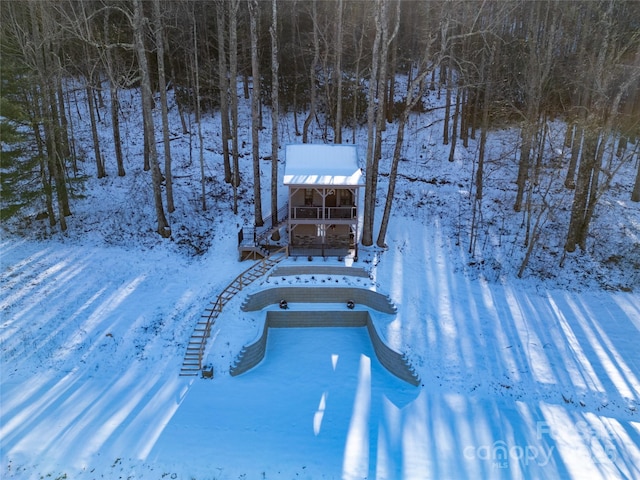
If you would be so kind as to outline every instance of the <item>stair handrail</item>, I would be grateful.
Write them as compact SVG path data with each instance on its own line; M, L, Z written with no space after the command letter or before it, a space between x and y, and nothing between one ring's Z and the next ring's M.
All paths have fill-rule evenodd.
M258 227L254 223L253 227L241 227L238 233L238 245L241 245L246 242L250 244L253 239L253 246L259 246L262 240L264 240L275 228L279 228L281 226L288 220L289 212L288 202L277 211L277 216L278 220L277 224L273 224L273 215L267 216L263 221L263 225Z
M226 303L245 286L249 285L258 278L262 276L274 266L288 256L288 245L286 245L260 260L236 276L234 280L226 286L224 290L219 294L211 309L206 321L203 333L198 350L198 369L202 369L202 361L206 347L207 339L210 335L211 329ZM246 283L243 281L243 277L253 270L259 270L261 274ZM224 294L230 292L235 290L230 297Z

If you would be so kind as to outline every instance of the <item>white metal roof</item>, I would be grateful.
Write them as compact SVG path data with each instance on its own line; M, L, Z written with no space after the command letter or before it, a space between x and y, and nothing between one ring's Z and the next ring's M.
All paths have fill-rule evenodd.
M284 185L317 186L327 185L338 186L363 186L365 181L358 160L357 149L356 145L302 144L291 144L286 146L285 153Z

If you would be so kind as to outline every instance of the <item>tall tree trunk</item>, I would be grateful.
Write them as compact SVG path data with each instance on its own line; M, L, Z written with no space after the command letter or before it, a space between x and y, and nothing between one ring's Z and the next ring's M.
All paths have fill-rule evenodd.
M352 143L356 144L356 133L359 122L358 113L359 102L358 102L360 90L360 63L363 56L364 36L366 30L363 25L360 29L360 34L358 40L356 40L356 33L358 29L354 29L354 42L357 46L357 51L353 85L353 89L352 96L353 100L352 121Z
M542 2L531 2L525 5L529 9L528 23L530 27L524 37L525 44L528 51L526 62L524 68L525 117L521 133L522 140L518 173L516 182L517 188L514 210L517 212L521 211L524 192L529 179L532 159L536 152L543 153L537 147L535 140L540 135L541 119L542 115L541 108L544 87L548 80L554 60L554 50L557 46L557 20L556 9Z
M575 176L578 160L582 146L584 132L583 127L579 127L578 125L574 125L571 130L573 130L570 159L565 179L564 186L569 189L575 189Z
M182 134L185 135L189 133L189 130L187 124L184 106L182 101L181 96L182 89L178 87L178 82L176 76L176 72L175 65L176 61L173 55L168 55L169 65L170 69L171 81L173 85L174 91L174 98L178 112L181 124L182 130ZM169 43L167 39L167 31L164 32L165 36L164 41L168 48Z
M379 78L380 47L384 25L386 21L385 13L387 12L386 0L376 0L375 7L375 21L376 33L373 44L371 70L368 91L367 122L368 126L367 135L367 143L365 188L363 222L362 245L369 246L373 244L373 224L376 194L374 190L377 184L374 180L374 172L377 172L377 158L375 158L374 137L375 125L375 108L376 90L378 86Z
M148 172L151 168L150 158L151 154L150 149L150 140L148 134L150 130L150 124L153 124L153 121L148 117L151 113L147 111L143 108L142 112L143 130L143 170Z
M292 61L294 83L292 93L292 101L293 119L295 134L296 137L301 136L298 123L298 92L299 84L298 79L299 75L298 64L298 55L294 53ZM296 45L298 36L296 35L298 30L298 24L297 4L296 0L293 0L290 5L290 15L292 19L290 32L291 34L291 45Z
M196 113L196 121L198 125L199 155L199 160L201 179L201 202L203 211L207 211L206 196L206 181L204 159L204 140L202 130L202 114L201 105L200 82L199 53L197 23L197 19L194 8L192 12L193 31L192 29L193 43L193 66L192 70L194 79L195 91Z
M119 114L120 107L119 104L118 83L116 78L114 62L111 46L106 46L105 50L105 60L110 92L110 110L112 126L112 135L118 173L118 176L125 176L125 172L120 131ZM110 23L109 18L109 13L108 9L105 13L103 26L104 30L104 35L105 41L108 41L110 34L109 27Z
M450 162L454 162L458 135L457 135L461 98L460 100L461 92L460 85L456 89L456 97L453 116L452 120L453 120L452 126L451 143L448 160Z
M50 226L54 227L57 221L53 203L53 189L51 183L51 176L48 171L46 148L46 143L42 138L40 126L35 119L43 118L43 111L42 104L44 100L40 91L37 87L33 87L31 103L33 110L31 117L32 120L31 125L34 135L38 152L39 168L39 172L45 198L45 203Z
M598 135L593 129L586 129L585 132L581 158L579 164L576 185L567 235L565 245L565 251L570 252L574 252L584 236L584 230L587 224L586 212L591 190L594 186L594 176L597 175L596 162Z
M625 76L623 83L619 84L616 76L608 62L626 48L630 50L631 45L619 46L617 40L617 29L614 23L614 1L607 3L607 10L601 21L604 32L601 47L598 51L595 60L590 65L594 68L583 88L592 92L594 100L591 104L583 106L590 109L586 118L583 151L578 172L574 197L565 246L565 252L573 252L578 246L585 251L589 227L600 193L597 191L602 158L614 125L614 121L619 114L619 107L623 97L640 79L640 68L629 69L629 74ZM640 45L635 41L635 65L640 64ZM610 94L615 87L615 96Z
M49 12L44 11L46 4L31 1L29 5L32 23L32 34L35 47L35 60L38 73L39 92L42 99L42 105L41 109L43 122L44 142L46 149L47 165L50 176L54 178L59 220L61 231L67 231L67 226L65 217L71 213L69 208L68 195L65 179L64 160L59 149L63 142L59 137L62 133L58 123L59 122L57 101L51 79L55 80L57 73L48 68L56 63L50 58L52 54L50 41L53 36L53 28L51 24L51 16ZM43 24L37 23L39 18Z
M426 68L429 49L425 48L425 58L422 64L422 71L418 72L408 88L404 107L399 119L397 129L396 139L389 177L388 188L383 215L379 232L376 242L377 246L383 248L387 247L385 239L392 211L392 207L395 191L399 162L403 146L406 124L411 111L422 97L425 79L428 75L428 71Z
M254 220L256 226L263 226L264 222L262 214L261 189L261 180L259 146L260 114L260 95L261 85L259 69L258 48L258 26L257 26L259 11L258 0L248 0L248 4L250 19L251 55L252 85L253 85L251 97L252 127L252 147L254 187Z
M488 125L489 97L489 93L491 85L488 84L484 102L483 108L482 127L479 145L478 162L475 181L475 199L480 202L483 198L484 172L484 167L486 147L486 143L488 131Z
M445 105L443 127L443 145L449 145L449 125L451 105L452 89L453 88L452 81L453 69L448 67L447 72L446 90L445 101Z
M56 93L58 101L59 122L61 134L60 139L61 143L60 148L60 152L63 159L69 159L71 156L71 151L69 143L69 127L67 117L65 111L65 104L63 86L60 71L62 67L60 64L59 56L56 54L56 67L57 73L55 77Z
M499 43L495 42L487 47L491 49L489 56L488 63L485 64L484 53L480 71L485 77L481 135L479 144L478 161L475 177L475 192L472 213L472 223L471 228L469 252L472 256L475 255L475 247L477 242L480 218L482 218L482 202L484 194L484 168L486 145L489 123L489 108L493 92L493 66L494 60L498 54Z
M527 181L529 177L529 173L531 160L531 152L534 139L537 134L537 127L538 119L533 118L533 112L529 112L524 122L524 125L521 129L521 141L520 156L518 164L518 172L516 182L517 187L516 198L514 204L514 211L520 212L522 208L522 203Z
M118 90L115 81L110 80L109 84L110 88L110 105L112 125L112 131L114 147L114 152L115 152L118 176L125 176L126 174L122 149L122 144L120 132L119 113L120 108L119 105Z
M342 69L342 55L343 33L343 0L338 0L336 8L337 8L335 47L335 67L337 91L336 98L335 134L335 143L338 144L342 143L342 118L343 114L342 101L342 95L343 85L342 78L343 74Z
M216 17L218 48L218 79L220 95L221 140L222 145L224 176L225 183L231 183L232 179L229 146L230 133L229 116L229 91L227 75L226 44L225 36L226 34L225 17L226 0L218 0L216 3L217 6Z
M380 19L380 56L379 65L372 69L372 76L374 69L378 74L377 82L378 92L376 105L375 140L372 152L371 161L368 165L366 173L365 209L364 216L362 244L366 246L373 244L373 231L377 193L378 167L382 152L382 132L384 131L386 118L385 113L386 81L388 62L389 47L398 31L400 17L399 13L400 3L396 3L398 10L395 17L395 24L393 32L389 33L389 1L381 0Z
M171 213L175 210L173 194L172 173L172 161L169 134L168 107L167 102L167 93L165 76L164 53L164 28L160 8L160 0L154 0L153 5L153 11L155 31L156 52L158 73L158 84L160 95L164 153L164 163L165 167L164 172L166 189L167 207L168 212Z
M144 43L144 24L142 8L142 0L134 0L134 32L136 53L139 65L141 77L142 104L146 119L145 126L146 139L148 139L149 157L154 201L157 220L157 232L164 238L169 238L171 235L171 229L166 219L163 204L161 187L162 177L159 166L155 138L154 123L152 113L152 94L149 71Z
M271 73L272 77L271 96L272 109L271 114L272 123L271 166L271 211L272 225L277 225L278 221L278 160L279 136L278 132L279 114L279 72L278 49L277 35L278 31L277 12L277 0L272 0L272 22L270 30L271 40ZM280 240L279 230L275 230L272 235L272 239L276 241Z
M467 148L468 146L469 132L469 117L470 103L469 98L470 94L469 91L469 87L464 87L462 90L461 106L460 119L460 138L464 147Z
M94 155L96 163L97 178L102 178L106 176L106 173L101 153L96 121L95 105L92 82L90 78L86 78L86 87L85 89L87 98L91 127L94 151Z
M393 124L395 112L395 80L397 68L398 46L396 41L394 39L390 52L390 60L388 68L387 79L388 88L387 91L387 97L385 103L385 111L386 121ZM408 82L411 83L411 70L409 74Z
M636 202L640 202L640 161L638 161L637 164L637 171L633 189L631 196L631 201Z
M316 71L319 60L320 47L319 42L317 7L317 0L312 0L312 12L313 34L313 38L314 54L310 69L310 99L309 112L303 124L303 143L308 143L308 134L310 125L316 113L316 97L317 93L316 84Z
M229 30L230 70L231 121L232 130L231 132L232 144L233 168L232 176L233 196L233 213L238 214L238 196L237 191L240 184L239 159L238 128L238 107L237 84L237 76L238 72L237 63L237 51L238 47L237 38L237 14L239 6L239 0L229 0Z

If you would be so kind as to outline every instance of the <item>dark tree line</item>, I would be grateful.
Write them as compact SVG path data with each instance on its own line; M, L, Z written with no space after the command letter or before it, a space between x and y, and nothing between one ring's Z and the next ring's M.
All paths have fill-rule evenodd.
M27 0L1 2L3 170L14 173L3 176L2 193L20 205L11 182L22 174L37 171L39 187L35 190L46 206L48 221L66 229L65 217L71 213L69 194L76 157L72 119L67 117L68 79L81 83L86 93L93 132L93 153L98 177L110 174L113 167L104 163L104 149L114 148L117 175L125 175L118 115L120 90L138 86L142 93L145 145L144 168L149 171L160 235L172 234L164 209L174 211L166 91L173 88L184 134L193 127L187 119L194 112L198 129L203 111L220 111L223 165L220 175L234 192L234 213L238 209L239 162L237 90L251 100L255 200L260 198L257 132L261 129L262 107L272 108L272 172L277 175L278 115L293 112L295 133L307 143L311 126L317 127L326 142L350 141L345 131L366 128L367 134L363 244L372 245L378 168L382 153L382 139L388 123L398 122L383 221L375 243L384 246L407 118L423 108L423 93L429 88L445 95L441 140L450 148L449 161L454 159L456 148L476 138L479 148L474 170L473 217L481 216L487 130L497 125L516 125L520 130L514 211L523 212L528 224L526 246L534 247L543 215L554 207L545 200L550 179L561 175L573 201L564 250L584 249L595 206L619 167L634 156L640 124L640 2L604 0L566 2L557 0L496 2L385 0L264 0L151 0ZM557 117L568 123L565 146L571 153L569 162L551 166L544 150L547 121ZM28 125L34 151L32 155L18 155L5 144L16 125ZM109 145L101 145L96 131L99 115L111 114L113 137ZM160 112L165 156L161 167L156 148L153 110ZM202 208L206 210L202 134L199 130L202 177ZM640 202L640 164L631 197ZM396 92L398 74L407 78L407 92ZM272 178L272 214L276 213L277 180ZM256 223L263 222L261 202L254 201ZM104 106L102 91L109 91L109 104Z

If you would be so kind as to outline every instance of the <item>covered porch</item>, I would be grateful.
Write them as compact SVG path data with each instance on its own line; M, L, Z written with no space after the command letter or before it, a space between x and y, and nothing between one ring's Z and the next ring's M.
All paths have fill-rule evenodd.
M357 259L358 217L359 190L364 186L364 178L358 162L357 149L354 145L298 144L286 146L286 157L284 183L288 190L288 202L289 206L287 230L291 255L318 256L345 256L352 255Z
M350 225L342 224L322 224L296 224L292 225L289 236L289 254L293 256L347 256L351 254L357 255L357 246L355 240L355 232Z

